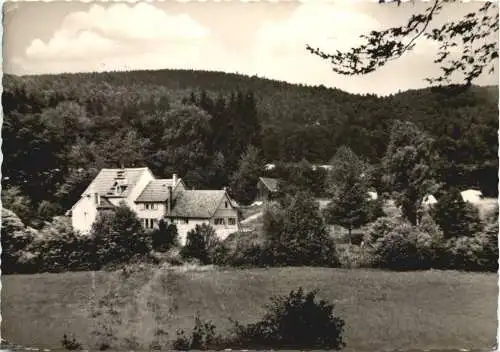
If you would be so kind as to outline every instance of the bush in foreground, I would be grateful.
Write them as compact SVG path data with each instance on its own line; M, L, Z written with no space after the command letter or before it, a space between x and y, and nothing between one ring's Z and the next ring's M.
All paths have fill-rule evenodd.
M174 343L173 347L180 350L197 349L201 350L212 349L241 349L245 348L258 349L316 349L339 350L345 347L342 336L345 322L333 312L334 306L323 300L316 301L317 290L306 293L300 288L296 291L291 291L289 295L271 297L271 303L266 307L267 311L262 320L245 326L235 321L232 334L226 337L216 334L216 327L210 322L204 322L197 316L192 334L188 337L183 331L178 331L178 336Z
M221 336L216 335L215 329L216 329L215 325L210 322L202 321L197 313L195 320L195 325L190 337L186 336L183 330L178 330L176 340L174 340L173 347L176 350L203 350L212 349L223 344Z
M267 312L261 321L244 326L235 322L234 336L230 344L231 348L239 347L244 348L267 349L285 348L290 349L317 349L340 350L345 346L342 337L344 321L333 313L334 306L323 300L316 301L317 290L305 293L301 287L296 291L291 291L288 296L276 296L271 299L271 304L267 306Z

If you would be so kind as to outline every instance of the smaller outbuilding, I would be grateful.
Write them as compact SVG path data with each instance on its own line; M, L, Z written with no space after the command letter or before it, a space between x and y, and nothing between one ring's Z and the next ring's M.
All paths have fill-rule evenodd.
M257 184L257 195L256 202L265 202L273 199L274 195L278 192L278 186L280 181L278 179L272 178L260 177Z

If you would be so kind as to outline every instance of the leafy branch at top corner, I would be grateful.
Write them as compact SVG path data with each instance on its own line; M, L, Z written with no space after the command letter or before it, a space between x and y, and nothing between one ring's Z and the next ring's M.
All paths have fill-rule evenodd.
M492 34L498 32L498 4L491 2L484 2L478 10L467 14L458 20L451 20L441 26L429 28L434 19L442 10L445 6L458 0L435 0L423 13L413 14L403 26L389 28L379 31L374 30L367 34L360 36L364 43L345 52L338 50L334 53L328 53L320 49L306 45L306 49L311 53L325 60L329 61L334 72L343 75L364 75L372 72L391 61L399 58L414 48L418 39L422 38L438 43L438 50L434 63L441 64L440 68L443 73L438 77L425 79L430 83L439 83L446 82L456 72L461 72L467 84L479 76L484 70L489 68L489 73L493 72L495 61L498 57L498 42ZM401 0L395 0L396 4L401 6ZM390 1L379 0L379 3L385 3Z

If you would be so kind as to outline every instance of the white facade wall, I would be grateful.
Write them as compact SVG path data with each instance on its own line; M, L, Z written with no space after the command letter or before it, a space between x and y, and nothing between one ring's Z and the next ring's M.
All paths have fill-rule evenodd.
M75 205L73 209L72 208L71 219L73 228L83 234L87 234L91 232L92 225L96 219L98 214L94 198L91 194L88 198L85 194Z
M146 209L144 203L140 203L136 204L136 210L137 216L141 219L159 219L165 216L166 212L166 207L165 203L154 203L154 209ZM153 203L148 203L151 204Z
M178 236L179 242L181 246L185 246L188 232L195 229L196 225L208 224L213 227L215 231L217 236L220 240L224 240L231 234L239 231L239 227L238 222L234 225L228 225L227 222L223 225L214 225L214 218L210 219L188 219L188 222L186 223L185 219L175 219L171 222L177 226Z
M97 207L94 194L91 186L87 194L84 194L71 210L71 219L73 228L81 233L86 234L90 232L93 224L98 215ZM131 185L132 187L130 194L126 199L122 198L115 198L111 197L107 199L114 205L118 206L123 200L132 210L136 211L136 206L134 201L147 185L154 177L149 170L145 170L139 178L138 182L134 185Z
M196 225L209 224L209 220L207 219L188 219L188 223L186 224L184 219L174 219L173 222L177 227L178 235L178 239L181 246L183 246L186 244L187 234L191 230L195 229Z

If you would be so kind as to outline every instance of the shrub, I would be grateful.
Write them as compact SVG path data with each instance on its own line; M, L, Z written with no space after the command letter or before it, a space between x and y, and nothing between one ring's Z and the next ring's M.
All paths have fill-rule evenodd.
M46 224L40 231L40 235L29 247L29 251L35 254L34 259L38 267L38 271L52 272L56 272L76 270L89 270L98 268L95 258L94 242L92 236L82 236L74 232L71 224L63 219L56 218L50 223Z
M196 225L195 229L188 232L185 246L181 251L181 255L185 258L195 258L199 260L204 264L212 264L214 261L214 254L220 242L216 235L214 228L212 226L205 224L200 225Z
M499 250L498 243L498 222L493 222L495 223L488 224L482 232L477 235L478 238L481 244L481 250L479 263L482 270L494 272L498 271Z
M445 254L447 259L446 266L449 269L472 271L479 270L481 269L480 260L480 256L483 248L481 243L477 237L459 236L447 240L444 246Z
M119 264L128 262L131 258L138 255L141 256L148 254L151 249L151 236L144 231L135 213L124 204L122 204L111 213L104 213L100 215L92 227L92 234L95 240L95 253L100 265Z
M418 228L406 223L399 225L377 241L374 246L374 256L375 265L379 267L394 270L407 270L428 269L432 266L432 262L434 257L433 250L433 244L431 236Z
M444 194L432 208L432 216L443 232L446 239L463 236L472 236L476 233L482 230L482 225L478 209L473 206L472 204L464 202L460 193L457 189L451 189Z
M231 234L224 240L223 245L225 253L225 265L244 267L261 267L269 264L268 252L264 242L264 237L261 231L254 231L256 230L248 232L239 232Z
M37 211L37 215L40 220L45 221L50 221L53 217L58 215L62 213L63 212L61 207L57 204L44 200L38 206Z
M29 197L25 196L22 192L20 188L16 186L6 188L2 187L1 194L2 205L2 209L8 209L12 212L16 214L22 222L26 224L30 224L30 220L32 219L33 215L32 205Z
M221 337L217 336L215 331L216 329L215 325L210 322L203 322L200 318L198 313L195 319L195 325L192 332L191 336L189 337L186 336L183 330L177 330L177 337L173 344L173 348L176 350L203 350L212 349L216 348L221 345L222 341Z
M384 210L384 201L382 197L369 201L369 219L371 222L375 221L380 218L385 217L386 217L386 214Z
M70 339L65 333L61 342L61 343L64 349L69 350L80 350L83 348L82 347L81 343L78 342L74 336Z
M297 291L291 291L288 296L276 296L271 299L271 303L267 307L267 311L262 320L245 326L235 322L232 337L226 340L225 345L232 348L273 349L279 348L296 349L322 349L339 350L345 346L342 336L344 321L333 313L334 306L322 300L316 301L317 291L306 293L300 287Z
M262 267L267 266L271 262L269 254L267 248L262 245L256 244L250 244L249 247L241 249L240 251L234 253L229 259L229 264L233 266L246 267Z
M176 224L166 224L164 220L160 220L158 229L155 229L151 235L152 239L152 246L155 251L164 252L168 250L177 244L178 238L178 230Z
M334 241L330 236L320 213L318 203L307 192L299 192L294 196L289 196L282 200L280 205L269 207L264 214L264 230L266 238L265 245L270 264L275 265L297 265L326 266L338 266Z
M360 246L352 246L348 244L337 244L336 249L340 265L343 268L370 268L374 266L373 254L368 250Z
M22 265L19 261L22 256L27 252L27 248L34 239L35 237L35 233L28 230L23 223L15 213L5 208L2 208L1 237L2 250L1 257L1 262L2 272L5 274L27 271L27 265Z
M403 222L400 218L390 217L379 217L376 221L372 223L367 225L364 229L364 244L370 246L374 246L378 240L382 238Z

